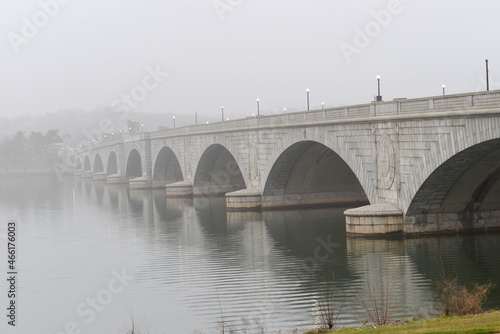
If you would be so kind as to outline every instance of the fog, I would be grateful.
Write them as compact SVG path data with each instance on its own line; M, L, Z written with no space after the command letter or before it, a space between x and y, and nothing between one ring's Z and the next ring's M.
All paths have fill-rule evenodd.
M142 1L120 0L96 1L61 0L19 1L8 0L0 3L0 28L3 36L0 46L0 85L2 93L0 116L38 115L71 108L90 110L100 106L128 107L135 112L147 112L218 117L223 104L227 117L238 118L255 113L256 98L260 98L260 111L265 114L281 112L285 108L290 111L306 109L306 88L310 89L311 108L320 108L322 101L327 107L370 102L377 93L376 75L381 74L381 93L384 99L441 95L443 83L448 94L485 90L485 58L490 62L490 89L500 88L499 47L494 34L498 32L500 3L492 1L368 0L358 1L338 0L292 1L196 0Z

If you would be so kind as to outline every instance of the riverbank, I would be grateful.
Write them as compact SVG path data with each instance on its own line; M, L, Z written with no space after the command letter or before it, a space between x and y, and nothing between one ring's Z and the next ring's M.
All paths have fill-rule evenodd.
M421 334L426 333L500 333L500 311L493 311L475 315L461 316L443 317L404 322L403 323L390 326L382 326L377 328L369 327L363 327L347 328L339 330L327 332L328 333L342 334L361 333L417 333ZM305 334L322 333L317 331L310 331Z
M50 169L44 170L39 169L39 170L18 171L11 171L7 172L3 171L0 172L0 177L15 177L36 176L50 176L54 174L54 170Z
M37 164L35 163L30 165L24 166L15 165L6 167L5 165L0 168L0 177L23 176L42 176L47 175L54 174L54 169L52 166L45 164Z

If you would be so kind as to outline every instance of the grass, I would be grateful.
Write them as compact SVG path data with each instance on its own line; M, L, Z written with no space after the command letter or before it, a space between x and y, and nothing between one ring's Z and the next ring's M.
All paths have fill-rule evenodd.
M476 315L458 316L447 317L443 316L438 318L430 319L424 319L416 321L407 321L397 325L385 326L381 326L376 328L370 327L364 327L348 328L337 331L332 331L328 333L340 334L361 333L500 333L500 311L495 311Z

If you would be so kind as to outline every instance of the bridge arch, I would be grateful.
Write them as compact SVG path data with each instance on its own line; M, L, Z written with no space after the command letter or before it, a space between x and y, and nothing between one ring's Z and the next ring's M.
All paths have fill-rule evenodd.
M155 162L153 169L153 187L164 187L165 185L173 183L184 180L183 175L179 161L176 155L170 147L164 146L159 152L156 157Z
M117 162L117 156L115 152L113 151L111 151L108 156L106 172L107 175L113 175L118 173Z
M434 191L431 197L436 197L432 203L422 204L421 196L429 190L434 179L446 171L451 171L460 166L449 167L452 163L462 164L461 158L465 159L472 154L477 154L488 147L498 145L496 140L500 138L500 117L466 117L464 118L449 118L438 121L427 120L406 122L401 122L399 126L401 130L399 136L400 145L405 145L400 147L401 191L399 198L399 206L406 215L412 215L435 211L440 203L438 197L442 198L444 190L434 187ZM462 170L456 169L456 173L463 173L468 167L464 165ZM474 159L481 159L479 155Z
M294 143L282 152L273 165L266 181L262 199L263 207L280 207L326 205L336 205L343 206L352 205L357 206L369 204L369 200L363 187L354 172L342 158L330 148L316 141L306 140Z
M247 188L243 175L239 166L231 152L224 146L220 144L212 144L204 151L200 158L197 166L193 184L193 195L222 195L226 193Z
M90 159L88 155L86 155L84 159L84 162L83 171L91 171L91 168Z
M141 156L137 150L137 149L134 148L130 150L130 151L127 158L126 171L125 175L127 179L131 179L135 178L143 176L142 175L142 160Z
M100 173L104 171L103 165L101 157L99 153L97 153L94 158L93 171L95 173Z
M417 191L406 212L406 216L409 223L424 223L429 219L429 215L434 215L436 220L439 215L441 220L448 219L461 222L466 227L473 228L474 221L478 219L482 212L488 212L488 216L493 211L500 211L500 139L493 139L472 146L454 155L436 168ZM453 213L453 217L443 217L442 214Z

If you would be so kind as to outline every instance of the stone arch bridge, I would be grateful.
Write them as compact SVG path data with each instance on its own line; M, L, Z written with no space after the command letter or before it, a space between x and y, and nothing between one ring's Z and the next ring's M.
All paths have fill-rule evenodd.
M228 210L267 209L307 206L332 205L354 208L346 211L347 230L351 233L380 233L397 232L412 233L485 229L500 226L500 90L414 99L397 99L393 101L276 115L252 117L224 122L185 127L118 138L78 152L74 157L76 175L110 183L129 183L131 189L165 187L168 196L208 196L225 195Z

